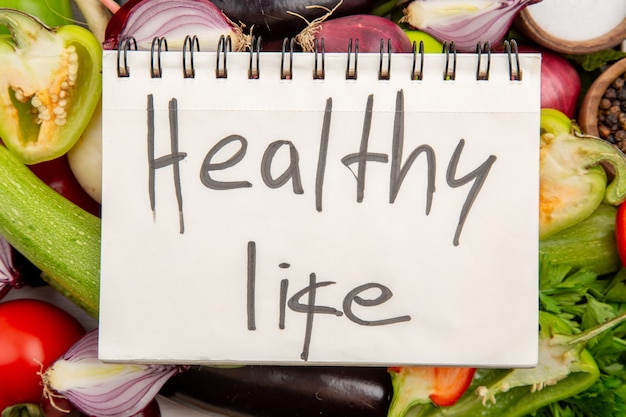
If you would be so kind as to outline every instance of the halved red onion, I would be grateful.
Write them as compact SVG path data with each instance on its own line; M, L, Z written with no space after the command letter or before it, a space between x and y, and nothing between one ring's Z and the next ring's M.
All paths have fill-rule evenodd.
M296 36L296 42L301 46L303 51L310 52L314 50L315 40L324 40L324 51L329 52L346 52L350 41L355 43L358 38L358 52L380 52L382 40L386 51L388 41L391 41L391 52L412 52L412 44L407 35L396 23L386 18L374 15L362 14L358 14L325 20L314 21Z
M107 26L105 33L104 49L116 49L120 40L131 35L137 42L138 49L149 50L155 37L166 37L169 50L178 50L182 49L186 36L197 36L200 46L204 50L215 50L221 36L230 36L233 50L244 50L249 44L249 36L243 33L242 29L234 23L212 3L208 0L131 0L123 5L112 17Z
M22 284L18 271L14 268L12 258L12 249L9 243L0 235L0 299L3 298L10 289L20 287Z
M165 382L174 375L187 368L183 366L101 362L98 358L98 329L89 332L48 368L42 376L44 387L44 394L54 405L54 399L59 397L66 398L70 403L84 414L102 417L131 417L145 408L155 397Z
M540 0L504 0L500 1L480 0L413 0L406 6L402 21L417 29L424 31L442 42L453 42L457 51L464 52L474 52L478 43L488 42L493 45L500 43L504 38L514 19L521 10L528 5L542 1Z

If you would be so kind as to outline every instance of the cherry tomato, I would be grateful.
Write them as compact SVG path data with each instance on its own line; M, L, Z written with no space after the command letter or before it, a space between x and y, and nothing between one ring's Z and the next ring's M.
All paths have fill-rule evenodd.
M31 165L29 167L38 177L56 191L83 209L95 215L99 216L100 212L100 204L93 199L89 195L82 187L72 172L66 155L52 160Z
M32 299L15 299L0 303L0 410L19 403L32 403L39 404L42 396L43 389L40 372L63 354L84 335L85 330L75 318L65 311L48 302Z

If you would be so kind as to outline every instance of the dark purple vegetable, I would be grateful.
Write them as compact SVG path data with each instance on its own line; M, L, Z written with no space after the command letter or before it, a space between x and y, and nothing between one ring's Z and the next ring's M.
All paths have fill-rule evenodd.
M296 35L296 40L303 50L309 52L314 50L314 40L324 39L324 48L326 52L344 52L348 50L349 41L355 42L358 38L358 52L380 52L382 39L386 51L388 41L391 40L391 52L412 52L412 44L406 33L397 24L390 20L376 15L358 14L315 22Z
M198 366L171 378L164 387L161 394L183 401L187 401L210 411L236 417L374 417L386 417L392 394L391 379L385 367L345 367L267 366L252 365L243 367L227 368Z
M268 39L281 39L285 37L293 37L307 26L307 21L311 21L326 14L328 10L331 10L341 3L332 14L332 18L361 13L368 13L378 5L385 2L382 0L291 0L211 0L220 9L235 23L243 23L248 30L253 26L252 34Z

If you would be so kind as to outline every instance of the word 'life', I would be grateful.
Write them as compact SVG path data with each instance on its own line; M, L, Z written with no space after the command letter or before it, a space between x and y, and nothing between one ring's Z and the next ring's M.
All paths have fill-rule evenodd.
M285 329L286 307L295 312L306 314L306 321L303 348L301 357L305 362L308 358L315 314L325 314L339 317L344 316L353 323L364 326L381 326L410 321L411 317L407 315L371 320L362 319L353 312L353 304L368 307L378 306L388 301L393 295L389 288L379 283L367 283L357 286L346 294L342 303L342 311L333 307L316 304L316 296L319 289L337 284L333 281L317 281L317 274L313 272L309 274L309 284L288 299L289 279L280 280L279 301L279 313L278 324L280 329ZM250 332L256 330L256 298L255 291L257 282L256 261L257 253L256 242L250 240L247 247L247 294L246 298L247 318L247 327ZM379 295L372 299L366 299L361 296L366 290L378 289ZM291 266L287 263L280 263L279 268L286 269ZM306 301L300 301L306 296Z

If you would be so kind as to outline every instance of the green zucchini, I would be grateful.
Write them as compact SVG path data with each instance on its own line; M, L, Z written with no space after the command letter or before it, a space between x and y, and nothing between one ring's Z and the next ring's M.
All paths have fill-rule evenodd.
M85 211L69 201L44 183L23 164L5 147L0 144L0 234L18 251L42 271L42 278L92 316L97 318L99 307L100 257L100 237L101 223L99 218Z

